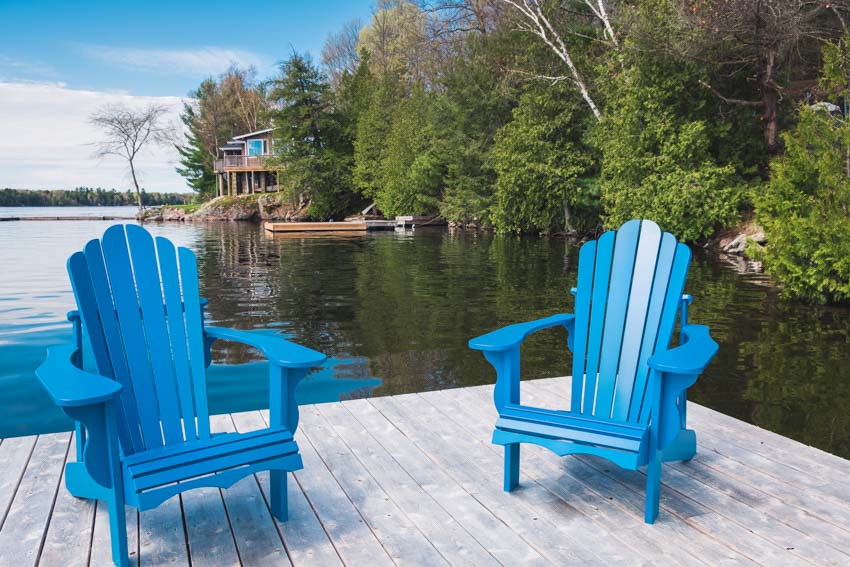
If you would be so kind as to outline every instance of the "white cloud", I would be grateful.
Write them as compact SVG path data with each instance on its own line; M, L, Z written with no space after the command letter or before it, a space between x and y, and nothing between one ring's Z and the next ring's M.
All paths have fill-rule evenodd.
M0 82L0 187L40 189L63 189L79 186L97 186L127 190L131 185L124 163L117 158L94 158L92 143L100 139L99 131L87 122L91 113L104 104L125 104L134 108L154 103L164 105L169 109L166 120L178 128L182 100L177 97L157 97L135 96L123 93L91 91L70 89L60 83ZM141 184L149 191L188 191L185 182L174 170L179 156L173 147L150 148L137 158L139 169L142 173Z
M201 47L189 49L146 48L110 46L89 44L77 44L78 51L87 58L108 63L122 68L166 74L182 74L213 75L223 72L231 63L243 67L253 66L261 70L270 66L270 59L266 56L249 51L216 47Z
M10 81L15 80L21 80L25 81L38 79L42 80L56 78L57 74L54 68L47 64L39 61L23 59L0 54L0 81L6 80Z

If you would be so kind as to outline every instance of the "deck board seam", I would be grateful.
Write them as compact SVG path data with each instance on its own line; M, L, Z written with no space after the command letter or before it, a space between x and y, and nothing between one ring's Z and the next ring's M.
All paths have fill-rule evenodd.
M397 508L410 524L423 538L437 554L441 557L450 565L451 563L434 543L427 536L413 519L411 519L408 513L390 494L379 480L375 476L363 461L359 458L345 439L336 433L335 434L353 457L381 490L388 500ZM317 404L316 408L319 413L333 430L333 425ZM425 493L426 498L433 500L430 494ZM410 477L409 473L405 469L405 473ZM417 485L415 479L410 478Z
M424 494L450 517L454 519L463 530L495 561L501 565L504 565L491 552L464 524L461 520L457 518L443 505L436 499L431 494L397 459L391 450L386 447L380 439L368 431L368 427L352 412L348 408L346 403L340 403L349 415L358 423L367 430L368 435L374 440L405 473ZM379 409L370 404L394 429L406 439L411 440L397 426L394 422L390 421ZM427 454L418 447L414 445L416 450L433 464L433 460L429 458ZM364 467L367 466L358 459Z
M8 504L0 517L0 530L2 530L17 495L18 490L28 468L40 435L36 435L30 448L17 480L15 483L11 493Z
M506 523L502 516L480 499L475 493L471 492L464 486L464 482L448 469L444 469L444 472L484 509L496 520L512 532L527 545L545 559L551 562L548 552L539 548L539 546L532 543L523 535L518 532L510 525ZM426 447L422 447L418 442L405 434L405 437L433 463L435 467L444 468L433 456ZM397 427L392 417L387 415L381 408L372 404L385 418ZM594 520L578 510L575 510L589 521L598 525ZM549 492L546 487L533 480L542 490ZM383 399L390 399L391 403L396 401L397 396L391 396ZM408 394L414 396L419 394Z
M566 471L561 471L574 480L573 481L583 486L598 498L605 501L607 498L604 494L600 493L598 489L584 480ZM569 504L562 495L552 490L536 478L532 478L531 480L542 487L557 498ZM451 414L447 413L438 405L429 400L428 401L451 420L455 422L459 427L468 428L455 419ZM635 516L631 510L616 499L612 504L626 514L630 516ZM699 562L704 563L700 558L684 550L690 557ZM474 391L473 393L470 388L469 394L480 393L489 394L486 389ZM601 524L594 518L589 518L593 523L607 530L605 526ZM497 448L491 445L486 445L493 451L497 453L499 452ZM611 481L621 484L617 479L606 475ZM628 546L627 542L622 542L624 546ZM537 457L532 456L533 461L537 459ZM576 509L579 514L583 512L580 510ZM470 431L471 435L476 433ZM611 535L616 537L616 533ZM421 396L424 398L428 396Z
M350 444L343 438L339 436L342 442L365 471L371 476L373 480L381 489L387 497L407 518L416 529L438 554L451 566L452 562L428 536L423 532L418 523L411 518L403 505L394 498L380 481L372 472L367 465L352 449ZM398 466L427 499L456 521L463 531L469 535L473 540L477 541L464 525L447 510L411 475L409 471L398 462L395 458L365 426L363 426L367 433L387 454ZM346 413L357 423L361 422L345 407ZM488 555L498 562L489 552ZM486 552L486 547L481 546ZM344 403L339 404L344 407Z
M392 563L398 565L398 562L382 540L375 531L371 523L366 518L363 513L340 483L339 479L334 474L325 457L318 449L311 439L305 428L302 431L304 437L318 456L340 490L345 496L348 501L355 510L369 530L372 535L384 551Z
M50 524L53 518L53 513L59 492L64 476L64 469L69 453L72 435L69 435L65 448L65 454L61 465L62 471L58 477L56 484L54 488L51 502L45 523L45 527L42 533L41 540L36 555L36 560L35 565L39 564L49 530Z
M341 564L345 564L342 555L322 519L314 503L295 474L290 475L303 495L306 501L327 539L334 551ZM269 427L269 421L263 411L258 411L261 420ZM260 488L261 493L268 507L267 495L263 492L261 484L255 473ZM284 536L276 522L274 522L282 541L284 541Z
M233 524L231 518L223 492L223 488L218 488L219 495L222 501L222 506L224 510L226 521L227 519L228 528L232 541L233 539L234 547L240 566L244 565L236 538L233 528Z

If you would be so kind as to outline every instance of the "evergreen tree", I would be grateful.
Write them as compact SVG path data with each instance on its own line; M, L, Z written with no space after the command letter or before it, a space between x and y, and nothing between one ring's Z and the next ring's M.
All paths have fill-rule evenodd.
M279 168L278 176L281 187L293 199L302 204L310 203L310 217L320 219L339 217L350 211L357 202L351 190L350 172L351 152L344 137L338 115L332 107L332 96L327 78L315 67L309 57L295 53L281 66L280 75L273 81L270 97L278 106L271 116L275 127L275 146Z
M180 156L180 167L177 167L177 173L184 177L188 185L196 192L198 200L205 201L216 196L217 189L213 159L209 152L204 147L198 132L198 124L197 117L194 107L189 103L184 103L184 109L181 115L181 120L186 128L186 144L175 146Z

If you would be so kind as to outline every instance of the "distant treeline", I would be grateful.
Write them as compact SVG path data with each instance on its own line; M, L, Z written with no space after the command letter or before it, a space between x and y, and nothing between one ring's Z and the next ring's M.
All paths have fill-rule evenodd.
M136 206L136 196L132 191L122 192L112 189L78 187L72 190L26 190L5 188L0 191L0 206ZM168 204L184 204L189 196L178 193L161 193L155 192L149 193L142 190L142 200L144 205L154 206Z

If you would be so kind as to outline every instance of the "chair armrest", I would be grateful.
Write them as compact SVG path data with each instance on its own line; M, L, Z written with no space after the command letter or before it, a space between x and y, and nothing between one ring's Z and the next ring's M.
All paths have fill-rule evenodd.
M288 341L279 337L252 332L209 326L204 329L206 337L213 340L224 340L236 342L250 346L259 350L272 363L285 368L308 368L322 364L328 358L324 354Z
M64 345L49 348L47 358L36 370L36 375L53 400L55 404L61 407L74 407L90 405L108 401L117 395L122 388L121 384L114 380L81 370L73 364L73 359L77 354L77 349L70 345Z
M509 350L518 347L528 335L540 330L556 326L563 326L571 333L576 322L573 314L557 314L534 321L510 325L470 340L468 344L470 348L487 352L497 352Z
M683 327L681 331L684 342L676 347L654 355L648 361L649 366L655 370L667 373L685 375L697 375L702 372L715 356L718 350L718 345L710 336L708 326L690 324Z

